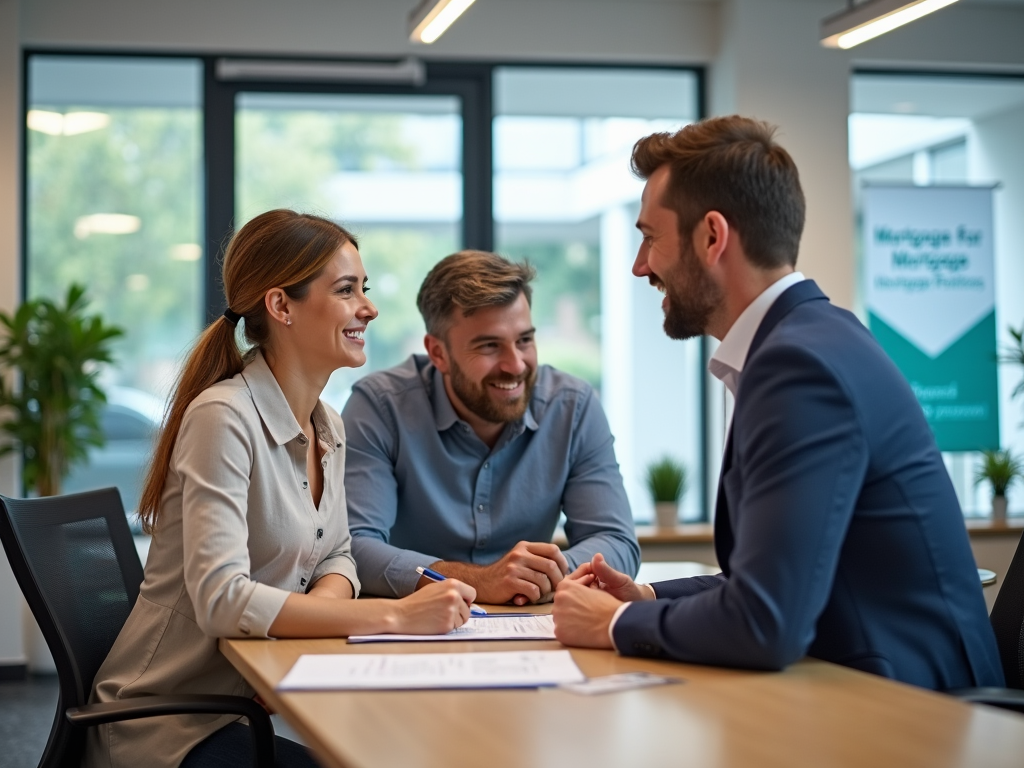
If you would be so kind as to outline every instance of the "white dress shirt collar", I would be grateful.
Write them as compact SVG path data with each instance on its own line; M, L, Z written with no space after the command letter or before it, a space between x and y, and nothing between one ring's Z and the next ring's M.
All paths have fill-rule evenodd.
M781 278L766 289L744 310L731 327L709 361L708 366L709 372L724 383L730 392L735 397L738 381L754 337L768 311L781 294L791 286L805 279L801 272L793 272Z

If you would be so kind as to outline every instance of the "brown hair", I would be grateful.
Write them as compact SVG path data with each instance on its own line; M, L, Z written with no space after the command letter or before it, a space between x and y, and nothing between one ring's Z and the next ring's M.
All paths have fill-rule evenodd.
M739 234L747 257L753 265L766 269L795 265L805 218L805 202L796 166L789 154L774 141L775 128L764 122L734 115L708 119L689 125L674 133L656 133L641 139L634 145L631 165L635 174L645 179L666 163L671 166L671 177L663 204L678 213L680 234L688 238L702 217L710 210L718 211Z
M467 316L484 307L506 306L514 302L522 292L529 303L533 302L530 283L537 273L528 262L519 263L510 261L493 253L474 250L464 250L445 257L434 266L423 281L417 297L417 305L430 335L444 339L451 326L453 313L456 308Z
M266 212L247 222L232 238L224 254L222 276L228 307L244 320L244 335L253 348L247 354L247 358L268 342L269 335L264 298L269 289L280 287L295 301L307 295L310 283L318 277L334 255L346 243L358 244L353 235L332 221L316 216L279 209ZM198 339L181 372L168 407L164 423L147 476L139 506L138 514L145 530L151 533L155 527L171 457L186 409L201 392L215 383L232 377L242 370L246 362L236 342L235 326L223 316L212 322Z

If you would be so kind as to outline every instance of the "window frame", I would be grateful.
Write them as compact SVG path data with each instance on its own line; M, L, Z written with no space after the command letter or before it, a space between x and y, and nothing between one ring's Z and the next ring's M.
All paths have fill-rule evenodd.
M463 190L462 247L491 251L494 246L493 183L493 78L495 68L654 70L693 73L696 87L696 115L699 120L707 115L707 68L699 65L674 65L661 62L611 62L542 60L510 61L423 59L426 77L421 85L296 80L222 80L217 77L217 61L226 58L251 58L263 61L367 64L395 64L397 57L382 59L360 57L267 55L263 54L166 52L96 49L85 51L62 48L32 47L22 49L21 130L22 162L20 171L21 221L20 298L27 297L30 244L28 234L28 152L29 64L34 56L68 56L114 58L188 59L202 62L202 82L203 224L202 289L203 326L217 318L225 309L220 270L220 253L235 229L235 116L237 94L244 92L393 95L439 95L459 97L462 107L462 166ZM709 477L709 457L714 450L709 415L712 393L706 368L700 369L696 382L700 407L699 467L693 468L701 513L698 522L708 522L713 516L715 478ZM707 336L700 338L700 359L706 363L712 350Z

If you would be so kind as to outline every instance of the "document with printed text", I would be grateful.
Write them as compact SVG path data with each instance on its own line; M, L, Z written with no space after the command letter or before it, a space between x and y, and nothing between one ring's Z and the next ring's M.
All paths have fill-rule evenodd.
M451 689L482 688L530 688L582 682L585 678L567 650L553 651L518 651L463 653L395 654L338 654L302 655L276 688L280 691Z
M472 617L463 625L446 634L434 635L382 634L353 636L348 638L348 643L415 641L510 640L536 640L555 639L553 619L551 615L505 616L493 614L485 617Z

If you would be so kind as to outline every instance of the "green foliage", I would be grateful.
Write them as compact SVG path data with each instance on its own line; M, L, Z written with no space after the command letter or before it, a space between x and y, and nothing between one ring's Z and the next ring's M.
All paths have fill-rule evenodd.
M1024 367L1024 323L1019 330L1009 327L1008 331L1013 339L1013 343L1004 347L1003 353L1000 357L1000 362L1015 364ZM1024 376L1021 380L1015 387L1011 394L1011 398L1015 398L1024 392Z
M202 261L182 260L173 249L183 245L197 247L202 243L202 114L197 108L111 107L87 104L55 107L37 102L31 107L71 112L81 109L105 112L111 123L104 129L68 136L27 131L27 192L28 296L61 300L71 283L88 285L92 310L126 331L112 347L120 364L115 374L116 382L160 394L173 377L179 356L194 340L202 321L203 287ZM78 218L97 213L120 213L140 217L141 227L133 233L75 235Z
M994 496L1005 496L1007 489L1016 481L1024 477L1024 462L1008 450L999 450L995 451L983 451L983 460L975 475L975 485L987 481L991 486Z
M8 380L0 380L0 406L8 409L0 428L19 444L5 446L0 453L8 453L20 446L24 455L23 480L26 487L35 489L41 497L60 493L60 482L72 465L86 459L88 446L101 446L104 440L98 416L106 397L96 381L100 364L112 362L110 341L124 334L120 328L106 325L100 315L86 315L87 302L83 287L73 284L68 290L63 306L46 299L27 300L11 315L0 313L3 337L0 341L0 367L19 372L21 380L20 392L15 392Z
M661 459L648 465L647 470L647 486L655 503L664 502L678 502L683 496L687 489L687 470L684 464L666 456Z

